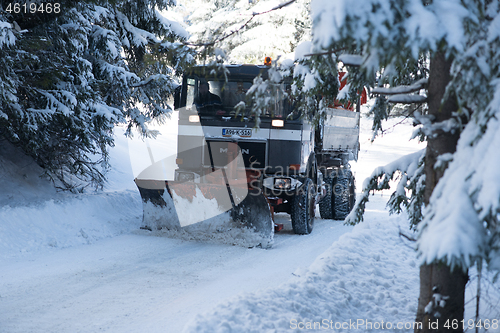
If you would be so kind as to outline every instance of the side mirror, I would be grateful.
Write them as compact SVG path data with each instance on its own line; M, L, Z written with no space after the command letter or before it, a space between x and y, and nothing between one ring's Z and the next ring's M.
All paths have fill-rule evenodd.
M180 102L181 90L182 86L180 85L174 89L174 109L178 109L180 106Z

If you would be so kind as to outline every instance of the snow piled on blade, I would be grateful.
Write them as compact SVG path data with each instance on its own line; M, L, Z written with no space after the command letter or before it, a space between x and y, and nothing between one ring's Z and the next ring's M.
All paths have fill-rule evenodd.
M232 220L230 213L227 212L204 221L178 229L161 229L152 232L154 236L166 237L190 241L199 241L212 244L224 244L252 248L258 246L264 248L268 248L272 245L272 241L264 238L253 230L239 227L236 222Z
M144 221L147 227L154 230L165 228L169 230L178 230L184 227L199 223L208 219L216 217L226 212L220 208L216 198L210 199L205 198L199 188L196 188L196 193L191 200L180 196L172 189L172 198L166 190L162 196L167 206L161 206L154 204L150 201L144 202Z
M482 129L478 120L473 118L462 133L452 161L434 190L424 218L419 228L418 250L424 263L429 263L439 260L444 260L450 265L460 265L466 268L474 264L474 260L480 256L493 258L499 254L494 254L499 245L498 241L499 227L496 223L500 199L500 170L498 166L500 159L500 123L498 119L498 112L500 104L500 89L498 89L495 97L489 107L497 113L497 117L491 117L487 123L487 127ZM500 269L498 259L495 267L489 268ZM477 139L480 132L484 133Z
M167 208L154 205L150 202L144 203L144 216L146 221L148 221L148 227L152 229L152 235L161 237L165 237L190 241L199 241L214 244L221 244L234 245L251 248L259 245L264 248L266 248L272 245L272 236L270 241L264 238L254 230L243 227L237 222L233 220L229 212L225 212L207 219L189 225L181 226L176 210L173 205L173 201L167 193L164 197L167 203L171 204ZM190 214L196 214L203 211L203 208L198 207L193 210L193 204L189 204L190 213L181 213L186 216ZM194 218L198 219L199 215Z
M173 198L165 191L162 197L167 206L159 206L149 202L143 202L144 217L143 221L146 223L146 227L152 230L153 235L185 240L192 241L199 241L209 243L234 245L251 248L257 246L265 248L272 246L273 242L273 234L269 235L262 234L261 231L249 228L240 222L233 220L230 212L222 211L216 199L206 199L198 188L196 194L191 201L188 199L179 196L172 191Z
M198 316L184 328L184 332L289 332L300 327L307 331L335 331L364 332L371 331L369 323L413 323L417 305L418 289L418 269L414 252L410 247L403 246L398 235L398 228L407 228L407 221L399 217L387 218L383 212L379 217L356 226L351 233L345 234L326 251L310 266L309 270L299 269L294 273L295 277L281 287L243 295L221 303L209 312ZM344 330L338 328L344 323ZM392 260L396 256L402 260Z
M188 226L207 219L221 214L225 212L220 209L216 199L209 199L205 198L199 188L196 188L196 194L191 201L176 194L175 191L172 191L172 199L175 206L180 225L182 227ZM196 210L192 208L196 206Z

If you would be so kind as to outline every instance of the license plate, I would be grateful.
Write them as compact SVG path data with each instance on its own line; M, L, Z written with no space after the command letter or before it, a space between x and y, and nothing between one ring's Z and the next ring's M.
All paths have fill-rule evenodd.
M245 129L231 128L223 128L222 131L222 135L225 137L230 137L234 135L242 137L251 137L252 131L252 129L244 128Z

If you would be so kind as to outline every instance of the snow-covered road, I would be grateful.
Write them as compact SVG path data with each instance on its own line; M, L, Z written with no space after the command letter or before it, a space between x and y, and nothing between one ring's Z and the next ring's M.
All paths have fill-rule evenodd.
M305 275L313 262L344 234L350 233L353 227L343 225L341 221L323 220L318 217L312 235L300 236L292 233L288 214L277 214L277 222L284 223L285 229L275 236L275 244L271 250L194 242L155 236L138 229L141 223L140 200L132 181L130 165L124 162L128 157L128 149L120 144L121 138L111 155L118 167L110 177L110 193L54 199L33 205L22 202L0 208L0 251L0 303L0 332L179 332L199 314L210 312L218 304L244 294L268 288L277 290L292 279ZM363 180L378 166L386 164L403 155L424 148L415 142L407 142L412 124L402 125L372 144L367 140L370 136L370 119L363 118L362 123L360 160L353 165L359 192ZM376 210L376 226L389 219L384 198L378 198L368 210ZM390 234L395 233L393 224ZM410 267L412 277L414 268Z
M284 215L277 218L286 224L286 229L276 236L276 243L272 250L250 249L234 246L206 244L152 236L144 232L123 235L98 242L90 246L79 246L17 260L6 260L2 264L0 291L0 332L180 332L186 323L201 311L209 310L215 304L232 296L269 287L277 286L291 278L293 273L306 268L341 235L351 229L338 221L317 219L313 235L297 236L292 233L288 217Z

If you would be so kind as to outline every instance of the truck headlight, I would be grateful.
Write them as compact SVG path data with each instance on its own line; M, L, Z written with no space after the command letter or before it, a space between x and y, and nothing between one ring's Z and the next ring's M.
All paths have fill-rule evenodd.
M196 174L192 172L189 172L175 171L175 179L176 181L185 182L199 182L199 176Z
M200 118L199 115L190 115L188 119L189 119L189 122L200 122Z
M271 123L272 126L275 127L283 127L284 125L284 120L280 119L273 119Z
M274 181L274 187L280 189L287 189L291 188L291 178L275 178Z

